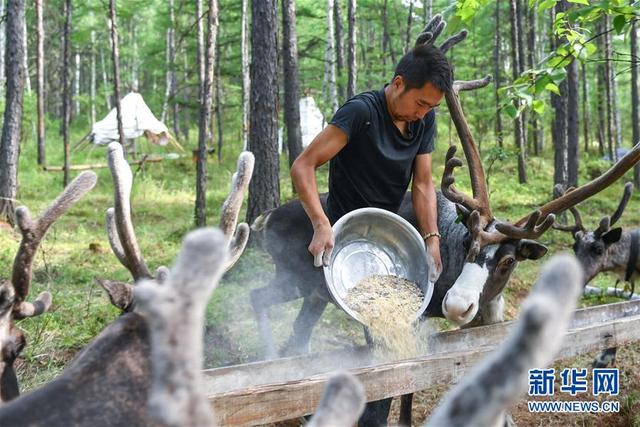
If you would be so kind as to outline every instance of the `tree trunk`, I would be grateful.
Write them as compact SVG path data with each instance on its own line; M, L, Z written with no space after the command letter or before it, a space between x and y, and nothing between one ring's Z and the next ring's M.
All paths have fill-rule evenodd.
M597 71L596 86L596 94L598 125L597 132L599 155L604 157L606 140L606 90L606 78L605 67L603 63L599 62L596 67ZM604 37L599 37L597 41L599 51L604 51ZM598 25L596 29L596 33L601 33L603 29L603 25Z
M73 111L75 116L78 116L80 113L80 101L79 97L80 93L80 77L81 79L80 72L81 72L80 57L79 53L76 52L74 56L74 61L75 65L74 70L74 82L73 99L74 109Z
M15 202L17 190L18 164L21 135L21 125L23 113L24 69L23 64L24 50L22 25L25 18L25 5L23 0L16 0L8 3L6 11L6 34L7 40L5 54L6 95L5 102L4 119L0 141L0 220L7 220L10 224L15 225Z
M62 114L63 118L62 125L63 144L64 150L64 171L63 186L66 187L68 185L70 177L70 154L69 131L71 112L70 68L71 54L70 38L71 28L72 4L71 0L64 0L63 7L63 15L65 19L63 34L63 74L62 78L63 82L63 110Z
M387 66L387 59L389 55L394 67L396 62L391 41L389 30L388 4L388 0L384 0L383 11L383 29L382 52L383 67L386 72Z
M342 79L344 65L344 30L341 7L340 0L334 0L334 9L335 36L336 58L336 72L338 84L337 91L341 100L343 100L345 95Z
M583 129L584 147L585 153L589 153L589 147L590 143L589 138L589 116L590 116L588 96L589 91L588 86L588 76L586 72L586 65L584 62L581 64L582 72L582 99L583 125Z
M409 7L407 19L406 34L405 33L404 53L408 52L409 48L410 50L412 36L411 34L412 28L413 6L413 0L409 0Z
M46 166L45 139L45 121L44 100L45 96L44 87L44 36L43 13L43 0L36 0L35 6L36 6L37 49L36 56L37 90L37 164L41 166Z
M517 30L518 62L518 76L520 76L526 68L527 58L525 52L526 43L525 42L526 36L523 23L526 15L526 7L523 7L523 0L515 0L515 10ZM521 114L520 123L523 145L525 149L525 159L529 145L527 127L529 116L528 112L525 109Z
M5 61L6 39L6 19L0 19L0 93L4 95L5 85ZM0 0L0 17L5 17L6 11L5 0Z
M427 22L428 23L432 16L432 10L433 0L424 0L423 5L424 20L425 26Z
M501 45L501 37L500 30L501 32L500 17L500 6L501 2L500 0L496 0L495 5L495 23L496 27L495 34L495 42L493 54L494 58L495 89L496 116L495 125L495 135L499 147L503 147L503 142L500 98L498 92L500 87L501 69L502 64L500 55Z
M201 58L201 62L204 63L204 72L199 86L201 90L200 97L200 114L198 148L196 193L195 216L196 226L201 227L206 225L206 197L207 175L207 144L211 139L210 131L211 127L212 93L212 88L214 72L215 50L217 38L218 18L218 5L217 0L208 0L208 8L206 52L205 58Z
M91 58L90 69L91 74L90 79L90 104L91 124L93 125L96 121L96 59L95 48L96 44L95 35L95 31L91 31Z
M567 138L568 172L568 182L569 186L578 187L579 152L579 94L578 71L578 65L577 60L573 60L566 68L567 72Z
M219 164L222 160L223 134L224 129L223 122L224 124L223 115L223 100L224 98L221 81L221 69L220 65L221 61L220 44L216 42L215 79L216 101L216 109L217 137L218 141L217 156ZM218 24L217 28L219 32L221 28ZM217 40L221 39L217 36Z
M614 131L615 121L614 117L613 88L613 75L611 62L612 54L611 39L610 32L606 32L604 36L604 46L605 60L604 64L605 76L605 81L606 109L607 113L606 118L606 124L607 146L610 159L615 162L617 158L614 148ZM604 17L604 29L608 31L610 23L607 14Z
M119 139L120 144L124 147L125 141L122 119L120 97L120 82L119 59L119 47L117 23L116 4L116 0L110 0L110 11L111 31L112 53L112 59L114 78L114 100L116 108L116 114L118 127Z
M136 33L135 28L135 23L132 19L131 24L131 36L133 48L133 54L131 60L131 90L138 92L139 90L139 82L138 47Z
M110 98L108 88L109 87L108 82L106 63L104 56L104 51L100 48L101 69L102 73L103 85L103 90L105 97L105 101L107 110L110 111L112 107L111 106Z
M338 108L336 78L335 48L334 43L334 25L333 18L334 0L327 0L327 26L325 60L325 96L326 104L330 107L332 112L335 112Z
M302 140L300 124L298 60L297 47L295 4L294 0L282 0L282 6L283 36L283 54L284 58L283 62L284 74L284 117L286 125L289 165L290 169L294 161L302 151Z
M242 0L241 37L241 49L242 63L241 67L242 79L242 128L243 146L246 151L248 146L249 124L250 102L251 83L250 76L250 69L249 64L250 62L248 32L249 34L248 5L248 0Z
M551 103L555 111L555 115L552 127L552 135L554 150L554 185L559 184L566 187L568 175L567 154L567 107L566 102L567 84L565 79L559 86L560 95L551 94ZM555 9L555 13L564 13L564 3L561 1L556 4ZM556 46L560 43L557 39L553 41L552 49L555 50ZM556 16L552 10L551 26Z
M356 48L357 44L356 39L356 24L357 0L349 0L348 9L348 55L348 76L347 95L347 99L353 98L357 92L357 67Z
M640 116L639 112L640 96L638 83L639 65L640 61L638 60L637 21L634 21L631 26L630 42L631 58L631 105L632 141L632 146L640 142ZM636 163L634 170L634 183L636 188L640 188L640 164Z
M520 114L514 121L514 135L516 146L518 150L518 175L520 183L527 183L527 178L525 160L526 143L524 137L524 129L523 116ZM517 19L518 15L517 4L517 0L509 0L510 2L511 27L512 57L512 63L513 79L515 80L519 75L519 70L521 69L520 58L520 49L518 45L520 38L518 34L518 26ZM517 109L520 105L516 105Z
M25 12L25 17L22 22L22 26L21 30L23 33L23 41L24 49L23 64L25 76L25 86L27 94L31 95L31 85L29 73L28 62L28 44L27 35L26 16Z
M277 91L277 5L276 0L263 0L252 2L252 21L251 40L253 51L251 62L251 81L261 83L252 85L251 90L251 103L249 147L256 157L254 176L249 187L249 197L247 213L247 222L251 224L255 218L267 210L278 206L280 201L279 190L279 157L278 152ZM330 39L334 38L329 31ZM326 10L331 11L331 7Z
M530 68L535 68L536 62L536 39L537 17L537 12L534 8L530 8L527 14L528 18L527 45L527 54L528 62L527 66ZM533 147L534 153L536 156L540 155L541 149L538 115L535 111L531 111L529 117L529 125L530 135L528 139Z

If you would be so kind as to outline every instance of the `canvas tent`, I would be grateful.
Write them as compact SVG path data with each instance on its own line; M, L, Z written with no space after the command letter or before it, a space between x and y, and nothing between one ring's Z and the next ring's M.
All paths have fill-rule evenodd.
M126 139L133 139L145 135L150 142L163 146L170 142L181 149L180 145L175 140L171 135L166 125L164 124L155 117L139 93L131 92L121 99L121 112L124 135ZM106 145L119 139L117 121L116 109L114 107L103 120L98 121L94 124L88 138L92 142L97 145Z

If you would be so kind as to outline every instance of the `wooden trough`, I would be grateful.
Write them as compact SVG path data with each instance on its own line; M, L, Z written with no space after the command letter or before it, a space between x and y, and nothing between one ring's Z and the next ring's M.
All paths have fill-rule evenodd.
M372 364L369 350L364 347L205 370L204 381L209 400L219 423L226 425L253 425L292 419L313 413L319 401L331 373L337 370L349 370L365 386L367 402L419 391L441 382L455 382L471 367L493 350L503 341L515 323L505 322L497 324L434 334L429 341L430 352L424 356L390 363ZM640 300L593 307L577 310L557 359L572 357L596 350L619 346L640 340Z

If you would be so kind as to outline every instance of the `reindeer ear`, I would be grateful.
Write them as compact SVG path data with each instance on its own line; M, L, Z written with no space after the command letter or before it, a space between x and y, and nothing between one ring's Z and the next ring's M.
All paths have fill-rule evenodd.
M546 246L534 240L523 239L518 242L516 250L516 257L518 261L527 260L536 260L541 258L547 253L548 249Z
M605 244L608 245L618 242L621 238L622 228L618 227L608 231L601 236Z

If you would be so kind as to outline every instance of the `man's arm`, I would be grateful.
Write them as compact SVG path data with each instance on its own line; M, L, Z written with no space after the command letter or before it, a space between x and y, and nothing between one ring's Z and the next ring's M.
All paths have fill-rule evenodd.
M317 184L315 173L316 169L334 157L347 143L347 135L335 125L327 125L314 139L311 143L294 162L290 171L292 180L305 211L311 221L314 231L313 238L308 248L314 257L314 266L328 265L330 255L334 244L334 238L330 223L322 208L318 193Z
M414 172L412 184L412 200L414 209L419 227L423 236L438 232L437 211L437 199L435 189L432 178L432 157L430 153L427 154L419 154L416 158L414 164ZM425 240L425 244L432 258L436 268L436 274L439 275L442 270L442 264L440 254L440 238L436 235L432 235Z

